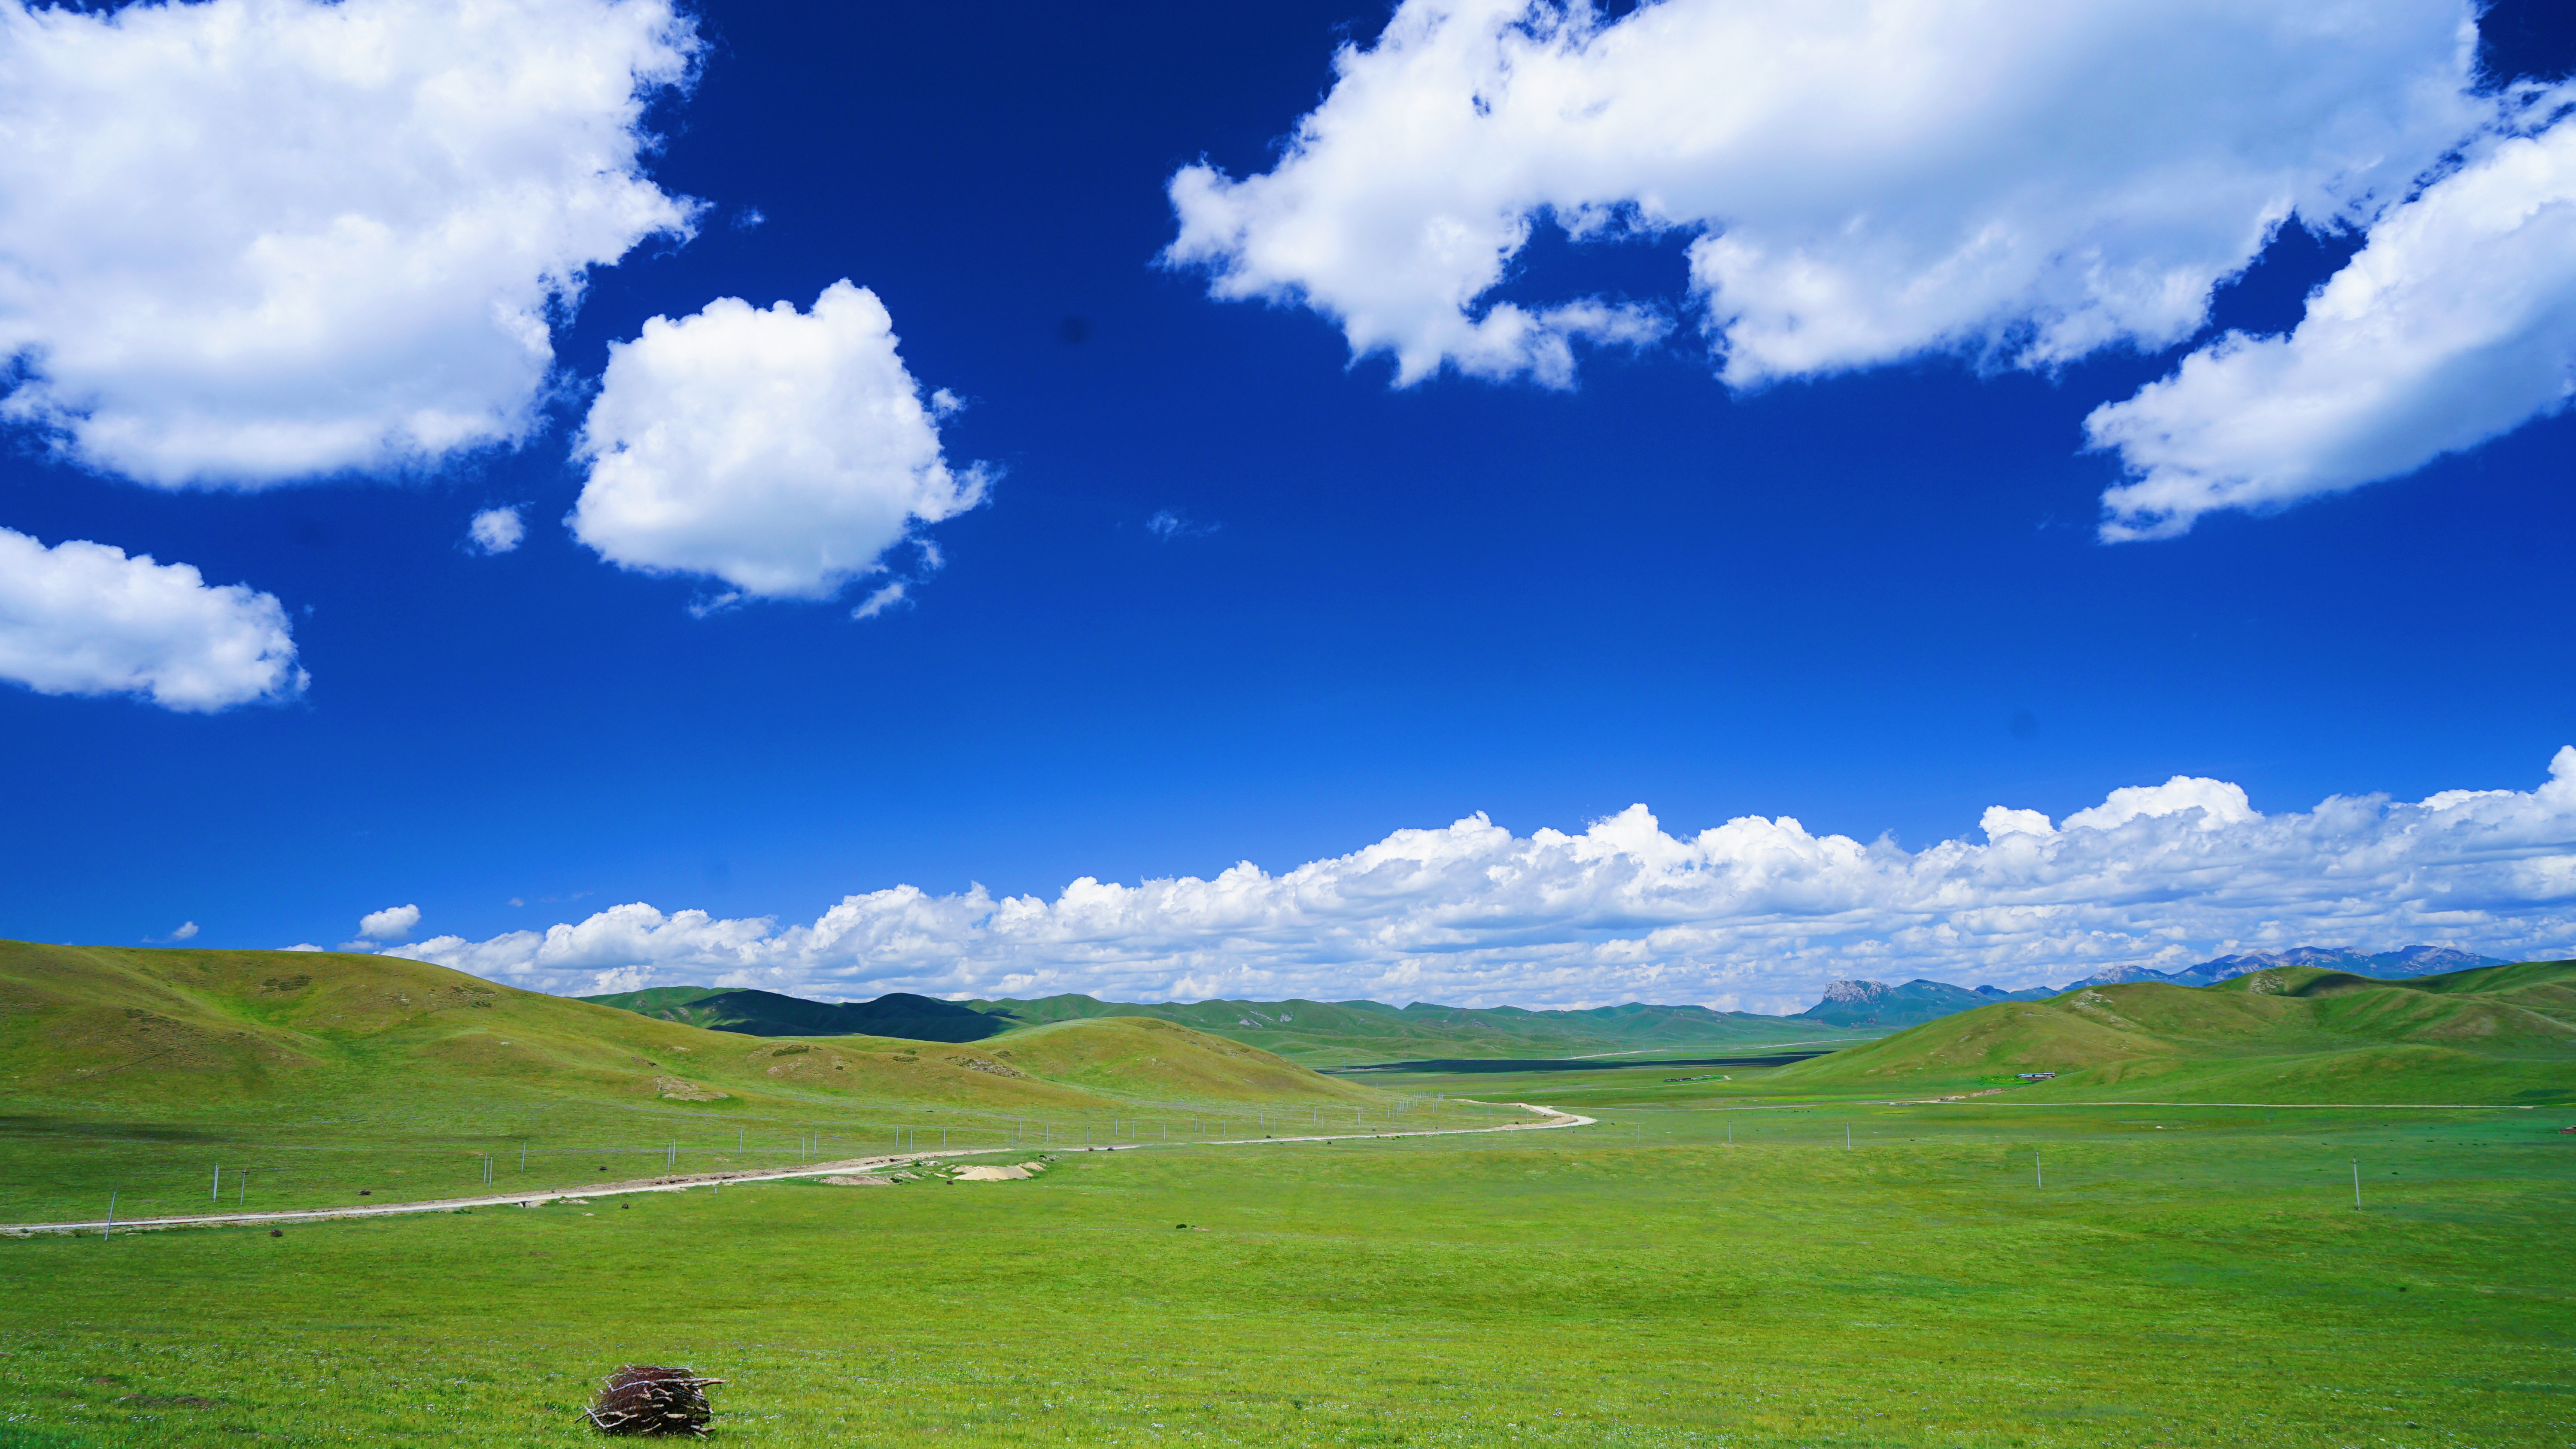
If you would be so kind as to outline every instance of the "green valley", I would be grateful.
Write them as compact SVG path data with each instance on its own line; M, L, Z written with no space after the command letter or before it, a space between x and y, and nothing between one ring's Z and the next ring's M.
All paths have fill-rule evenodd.
M2393 983L2283 967L2203 990L2144 982L1982 1007L1818 1056L1748 1040L1731 1067L1683 1070L1658 1060L1334 1076L1156 1015L1065 1016L962 1043L721 1033L380 957L0 947L5 1218L93 1215L111 1187L142 1212L207 1207L213 1166L248 1171L248 1207L461 1195L483 1180L536 1187L938 1146L936 1135L1054 1168L1022 1181L952 1182L924 1172L852 1188L810 1178L399 1218L32 1237L0 1244L0 1444L38 1449L357 1443L487 1446L590 1442L576 1412L600 1376L624 1362L680 1362L717 1378L715 1443L772 1446L1161 1443L2057 1449L2061 1446L2559 1446L2572 1427L2565 1327L2576 1279L2557 1243L2576 1198L2568 963L2530 963ZM1515 1101L1589 1115L1594 1125L1498 1135L1392 1136L1530 1120ZM2283 1106L2223 1105L2260 1081Z

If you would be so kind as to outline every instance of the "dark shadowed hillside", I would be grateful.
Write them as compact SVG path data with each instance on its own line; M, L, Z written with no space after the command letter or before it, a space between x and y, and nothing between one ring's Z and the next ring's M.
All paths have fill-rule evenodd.
M905 993L893 993L865 1002L830 1004L754 989L671 987L577 999L708 1029L762 1036L871 1035L946 1042L977 1041L1010 1029L1013 1021L946 1001Z

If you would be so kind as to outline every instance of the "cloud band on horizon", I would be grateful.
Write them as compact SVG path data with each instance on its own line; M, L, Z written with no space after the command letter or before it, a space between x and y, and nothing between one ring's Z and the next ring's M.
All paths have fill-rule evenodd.
M2009 986L2061 983L2117 964L2180 965L2218 948L2284 947L2312 940L2467 943L2493 954L2566 954L2576 942L2576 745L2559 749L2537 790L2450 790L2410 804L2379 796L2332 796L2308 812L2264 815L2231 783L2187 777L2114 791L2102 804L2053 823L2041 812L1994 807L1984 815L1985 843L1951 839L1920 850L1809 832L1794 818L1745 817L1677 838L1639 804L1570 835L1544 828L1519 838L1479 813L1439 830L1402 830L1358 851L1273 875L1246 861L1218 875L1115 884L1082 877L1056 897L931 894L909 885L847 897L808 926L627 903L574 922L475 941L446 935L388 951L541 990L594 993L684 982L818 994L1039 995L1078 990L1114 997L1374 997L1476 1005L1575 1006L1644 999L1776 1012L1799 1009L1835 977L1926 977Z

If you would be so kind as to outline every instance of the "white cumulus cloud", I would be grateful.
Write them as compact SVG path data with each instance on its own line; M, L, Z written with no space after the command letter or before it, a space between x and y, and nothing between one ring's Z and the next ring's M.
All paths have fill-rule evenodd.
M880 558L919 524L942 520L978 505L987 485L981 469L952 470L944 460L935 418L898 354L890 317L874 293L843 280L826 289L806 314L784 300L764 312L736 298L720 298L689 318L650 318L635 341L616 344L578 444L589 475L569 522L577 538L613 563L648 572L706 576L730 586L733 596L822 599L881 567Z
M468 544L477 551L487 555L497 555L515 550L524 539L525 528L520 506L512 505L478 511L469 521Z
M2241 786L2213 779L2176 776L2161 786L2122 787L2111 791L2102 804L2070 815L2064 823L2067 829L2111 830L2141 817L2171 817L2197 810L2199 828L2209 831L2260 819Z
M249 702L290 698L307 687L284 610L275 597L244 585L208 586L195 566L166 563L96 542L69 540L49 548L25 535L0 527L0 677L47 694L131 694L176 711L209 712Z
M382 941L396 940L408 935L419 923L422 913L415 903L368 913L362 917L359 928L361 937Z
M2048 835L2054 833L2054 828L2046 813L2035 810L1993 806L1985 810L1981 819L1981 829L1991 842L2009 834Z
M699 41L669 0L221 0L81 9L0 0L0 359L21 369L0 413L49 432L81 463L154 484L259 484L348 470L397 470L528 436L552 361L550 325L579 299L585 274L657 233L686 233L693 213L640 174L645 103L686 80Z
M1661 332L1660 315L1603 297L1494 301L1539 222L1551 218L1579 238L1678 231L1689 235L1688 287L1727 381L1742 385L1880 364L1936 349L2044 368L2115 345L2169 346L2201 326L2214 285L2243 268L2292 213L2322 222L2370 216L2491 111L2470 93L2475 13L2467 0L2121 0L2044 7L1998 0L1660 0L1610 22L1584 0L1405 0L1374 45L1340 52L1333 87L1269 171L1236 180L1203 163L1181 169L1168 186L1179 227L1164 260L1208 271L1215 296L1306 305L1340 324L1355 355L1390 352L1401 384L1451 366L1475 376L1571 380L1574 340L1638 343Z
M1079 990L1132 999L1295 996L1562 1006L1641 1000L1794 1011L1836 977L2056 986L2118 964L2180 965L2231 948L2450 942L2494 955L2563 956L2576 950L2576 747L2566 747L2536 790L2447 791L2410 804L2381 796L2331 797L2307 812L2258 813L2235 784L2189 777L2122 790L2052 829L2043 813L2002 807L1986 813L1987 844L1950 839L1917 851L1810 831L1794 818L1747 817L1677 836L1639 805L1572 835L1544 828L1522 838L1478 815L1441 829L1401 830L1361 850L1273 875L1247 862L1215 875L1118 884L1080 878L1055 896L934 895L908 885L849 896L807 925L625 904L580 921L474 941L444 935L394 952L545 990L590 991L685 983L752 986L837 999L892 990L1020 996Z
M2092 414L2086 426L2094 446L2116 450L2134 478L2106 493L2103 534L2112 540L2177 535L2210 510L2274 507L2406 473L2565 407L2576 392L2576 117L2576 87L2520 96L2522 112L2555 122L2533 134L2498 133L2483 140L2460 167L2378 221L2360 252L2309 299L2303 321L2285 337L2230 335L2184 359L2176 373Z
M199 934L200 927L194 921L187 921L171 933L171 939L175 941L183 941L191 939Z

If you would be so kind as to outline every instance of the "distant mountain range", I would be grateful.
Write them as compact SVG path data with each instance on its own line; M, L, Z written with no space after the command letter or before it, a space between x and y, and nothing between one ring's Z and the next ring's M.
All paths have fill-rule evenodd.
M1262 1048L1314 1066L1425 1058L1567 1057L1791 1041L1838 1031L1908 1027L1995 1002L2040 1000L2088 986L2151 980L2199 988L2278 965L2312 966L2383 979L2430 975L2502 963L2451 948L2420 945L2381 954L2315 947L2227 956L2163 974L2138 967L2115 968L2063 986L2006 991L1989 985L1968 988L1920 979L1897 985L1857 979L1832 982L1817 1006L1790 1017L1638 1004L1570 1011L1454 1007L1420 1002L1400 1008L1372 1001L1218 1001L1150 1004L1105 1002L1086 995L952 1002L899 992L863 1002L830 1004L759 990L682 986L580 998L671 1022L759 1036L867 1035L947 1042L978 1041L1027 1024L1111 1016L1153 1017Z
M1429 1058L1570 1057L1794 1042L1833 1033L1830 1023L1687 1006L1624 1005L1573 1011L1535 1011L1509 1007L1473 1009L1419 1002L1400 1008L1372 1001L1220 1001L1149 1004L1106 1002L1076 993L1031 1000L948 1002L899 992L861 1003L826 1004L765 991L698 987L664 987L581 999L673 1022L760 1036L876 1035L951 1042L976 1041L1022 1026L1098 1017L1151 1017L1261 1048L1315 1067Z
M2261 970L2282 966L2310 966L2378 979L2401 979L2506 964L2498 959L2440 946L2416 945L2393 952L2370 954L2345 948L2299 947L2276 953L2256 952L2221 957L2164 974L2140 967L2116 967L2070 984L2066 989L2157 979L2187 986L2206 986Z
M2010 993L1988 985L1972 989L1919 978L1897 986L1868 980L1837 980L1826 985L1823 1001L1798 1016L1842 1028L1910 1026L1999 1001L2042 999L2059 993L2051 988L2035 988Z
M2221 957L2167 973L2134 966L2112 968L2061 987L2037 987L2008 992L1986 984L1972 989L1921 979L1895 986L1866 979L1829 982L1821 1002L1798 1016L1841 1028L1908 1027L1995 1002L2042 1000L2085 987L2150 981L2202 988L2276 966L2307 966L2381 979L2403 979L2502 964L2499 960L2446 947L2415 945L2393 952L2371 954L2345 948L2299 947L2276 953L2256 952Z

